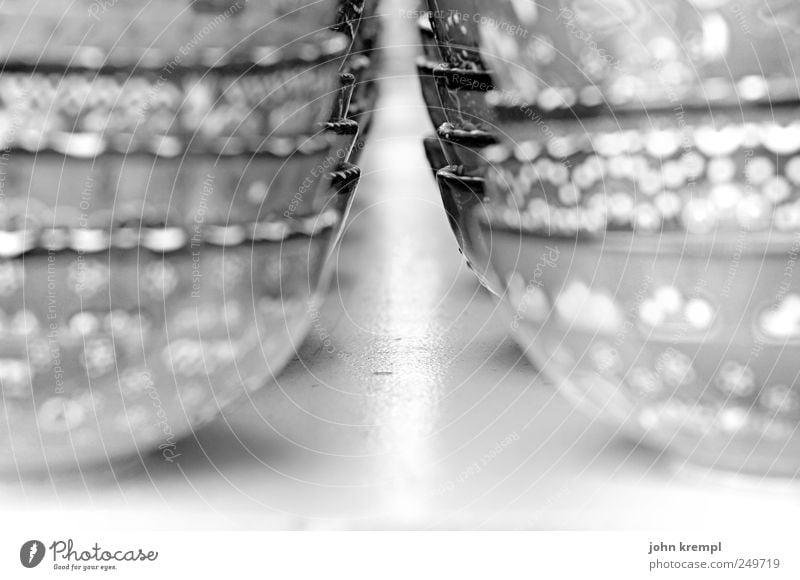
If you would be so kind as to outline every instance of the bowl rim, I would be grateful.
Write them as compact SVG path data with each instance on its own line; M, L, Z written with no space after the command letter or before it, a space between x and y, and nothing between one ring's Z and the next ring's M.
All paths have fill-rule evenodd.
M706 257L723 256L729 259L734 252L741 255L742 259L750 256L773 257L800 253L800 232L751 231L743 230L718 232L706 234L693 234L682 230L664 231L644 234L629 230L604 230L599 234L583 232L572 235L549 234L528 229L519 224L509 223L502 211L491 207L492 196L491 187L486 187L486 210L476 216L482 226L499 232L517 234L521 237L536 237L566 243L602 246L602 251L617 254L648 254L652 255L675 254ZM484 182L482 177L455 176L449 177L460 180L471 179L476 183ZM747 242L742 242L743 231Z
M21 55L0 55L4 73L57 74L80 73L105 74L146 74L165 75L176 78L190 74L214 71L234 74L260 73L284 70L297 66L321 65L330 62L336 63L348 54L350 40L345 34L331 30L324 30L311 33L283 45L258 45L250 47L243 51L235 51L216 48L196 48L192 59L176 59L174 52L159 48L140 47L109 54L105 50L89 45L76 47L72 54L66 52L57 56L49 54L35 58L25 58Z

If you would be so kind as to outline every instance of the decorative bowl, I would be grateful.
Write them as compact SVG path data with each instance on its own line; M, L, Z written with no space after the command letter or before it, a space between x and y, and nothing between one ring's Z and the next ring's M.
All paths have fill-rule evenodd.
M511 331L537 368L592 418L607 421L633 440L665 449L677 460L759 475L794 476L798 471L800 406L794 360L800 353L800 291L791 274L800 253L800 239L796 233L756 232L720 233L712 238L674 231L646 237L629 230L605 230L599 234L568 234L554 228L550 233L529 224L517 206L508 203L520 195L491 177L486 185L490 202L479 204L481 182L443 170L438 173L446 208L461 248L481 281L505 302Z
M485 183L483 178L462 174L459 167L445 166L435 173L448 221L455 235L460 251L464 257L469 268L475 273L481 284L490 289L497 289L501 286L494 277L494 272L487 258L487 242L477 220L478 216L485 217Z
M368 133L372 116L378 96L378 84L377 79L380 56L377 51L373 51L369 57L365 54L351 56L348 63L348 68L354 76L355 82L348 118L358 122L362 136Z
M304 336L324 294L330 271L327 259L337 240L358 180L358 169L345 166L330 176L330 188L313 213L281 214L252 222L220 223L210 220L207 207L201 202L179 227L121 224L108 228L81 225L56 232L48 222L36 224L4 216L2 233L6 255L0 263L0 309L4 330L0 345L0 383L2 395L0 471L25 474L89 467L157 451L169 462L179 462L181 439L212 420L220 410L267 383L283 368ZM210 181L204 185L207 201L214 197L217 185ZM23 248L26 253L10 257L9 247Z
M602 18L603 2L578 0L520 13L521 2L484 2L482 15L495 26L480 26L476 38L497 88L487 95L488 118L502 142L483 149L474 161L482 164L485 203L476 202L479 181L452 168L439 171L439 183L460 245L482 282L504 302L510 330L540 372L592 418L605 421L628 439L657 448L674 461L760 476L796 477L800 468L800 393L795 359L800 355L800 285L793 273L800 255L800 128L795 115L800 104L790 62L800 51L795 35L778 47L778 29L800 11L796 4L769 2L776 15L771 21L752 4L742 8L759 27L754 46L765 55L763 69L756 71L726 2L670 2L648 7L634 1L620 2ZM504 35L496 23L525 26L529 36Z
M135 0L44 0L37 2L22 0L6 0L0 7L0 52L6 60L47 63L91 63L152 65L156 68L202 63L206 65L249 58L255 52L261 60L276 61L275 49L299 42L307 45L308 39L331 26L353 39L358 30L360 17L366 0L296 0L277 2L273 0L155 0L143 5Z
M449 66L430 62L421 57L417 61L417 68L423 97L433 124L438 129L443 123L448 123L454 128L465 131L492 130L490 114L485 101L486 92L492 89L491 79L486 73L453 68Z
M457 129L448 122L439 127L436 134L440 141L441 148L448 165L458 168L457 172L461 174L479 176L483 174L485 163L483 150L487 147L496 143L497 139L491 134L481 130L470 130Z
M333 28L344 32L353 40L350 52L355 55L369 56L375 51L382 27L381 17L377 12L378 0L342 0L339 21L345 23L344 28L341 23Z
M478 27L482 17L476 0L427 0L432 31L438 45L442 61L458 69L474 71L486 71L479 48Z
M157 451L169 462L179 462L181 439L214 418L219 410L271 380L283 368L315 317L329 277L328 257L338 240L360 174L349 162L360 128L348 116L356 78L343 69L353 39L325 28L332 24L353 35L363 1L291 2L195 0L190 10L180 3L157 1L144 9L129 0L111 3L46 1L37 5L12 1L0 7L0 29L19 22L25 41L0 41L5 66L0 74L0 142L3 146L0 209L0 397L2 432L0 471L25 474L82 468Z
M469 38L478 45L498 90L494 96L528 110L529 115L564 115L569 117L648 110L744 108L797 100L800 94L793 67L800 54L800 41L794 31L800 6L784 0L736 3L729 0L667 0L655 6L636 0L551 0L532 2L479 0L481 18L478 26L469 30Z
M6 150L3 209L7 219L35 223L37 228L48 228L54 231L79 227L108 229L138 222L183 227L188 217L202 210L204 221L216 224L232 224L272 218L289 210L293 214L315 213L329 186L326 176L349 158L359 128L353 120L327 124L328 129L316 136L267 140L257 149L249 150L232 138L217 150L198 146L164 152L163 147L126 151L127 145L120 148L104 147L100 154L95 148L84 150L77 136L66 136L68 146L64 148L46 148L36 151L17 149ZM16 247L0 248L0 255L16 254Z
M432 72L436 85L440 104L447 122L457 129L467 131L481 131L492 133L496 131L492 121L492 114L487 104L486 94L494 88L491 76L484 72L465 69L458 69L446 64L436 65Z
M321 123L328 121L340 87L338 72L344 62L348 41L341 34L325 32L318 35L313 43L297 43L272 52L275 62L258 62L258 54L239 55L243 60L216 62L209 66L182 62L171 65L166 71L151 65L114 65L99 60L96 66L82 62L65 64L10 61L5 64L0 80L0 107L5 139L11 133L14 142L4 144L33 150L50 146L54 134L100 134L96 146L101 149L110 139L130 141L129 149L136 149L140 141L165 137L178 141L181 148L196 145L219 147L218 142L229 136L246 142L249 148L258 147L264 139L312 134L318 131ZM81 137L82 145L90 140Z

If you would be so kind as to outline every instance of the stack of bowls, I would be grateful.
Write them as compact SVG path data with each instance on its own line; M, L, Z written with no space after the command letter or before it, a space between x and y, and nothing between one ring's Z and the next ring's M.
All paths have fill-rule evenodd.
M483 164L480 151L497 140L485 109L485 96L493 87L477 42L479 13L476 0L428 0L419 17L418 25L423 53L418 57L417 68L421 89L435 133L424 139L425 152L442 194L442 198L451 223L462 247L471 242L459 232L455 216L469 207L480 207L484 197L484 180L480 174ZM484 269L472 264L471 253L466 253L469 264L479 273Z
M742 3L672 0L654 5L631 0L610 3L593 0L529 2L479 1L475 28L463 27L461 43L490 70L494 89L486 94L481 115L499 141L474 157L487 196L483 204L460 203L471 195L469 180L455 181L447 205L463 249L484 283L506 304L510 328L537 368L590 417L607 422L627 437L665 451L673 460L757 475L795 477L800 469L800 377L796 361L800 354L800 285L794 272L800 253L800 91L793 64L800 56L800 38L795 31L800 5L784 2Z
M430 0L418 23L424 52L418 59L417 67L423 96L436 133L425 141L432 169L437 170L446 165L451 165L463 174L472 174L476 166L473 159L473 153L494 140L485 121L488 116L482 113L485 93L491 88L491 78L487 73L477 48L470 40L466 31L473 29L472 15L477 13L474 2L461 2L453 0Z
M360 130L349 109L354 82L347 55L361 41L356 33L365 0L271 2L266 0L118 1L10 0L0 5L0 136L3 146L0 192L0 409L0 471L23 473L76 468L157 451L168 461L178 461L180 439L213 419L222 408L268 382L284 367L309 327L329 276L328 257L339 237L360 172L349 161Z
M374 109L378 96L378 86L377 77L380 65L380 47L378 43L381 31L381 19L377 11L378 0L340 0L339 24L333 28L346 34L351 40L348 59L343 70L343 84L352 84L347 118L357 122L359 131L351 156L351 162L356 163L365 146L365 140L370 128Z

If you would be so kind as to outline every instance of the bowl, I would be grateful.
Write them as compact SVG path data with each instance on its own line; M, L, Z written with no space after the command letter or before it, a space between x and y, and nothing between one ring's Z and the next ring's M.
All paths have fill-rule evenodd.
M483 3L485 21L474 36L496 87L487 96L487 117L500 141L473 158L482 168L472 177L452 167L439 171L440 188L460 246L484 285L502 301L508 327L537 369L591 419L606 422L614 433L657 450L674 463L770 477L796 477L800 467L800 392L794 359L800 356L800 287L793 273L800 253L800 131L796 82L789 63L800 47L794 41L776 46L779 29L799 8L782 2L772 6L780 18L767 19L755 7L745 9L759 32L753 41L765 56L764 67L756 72L732 15L711 3L666 3L655 8L627 1L603 18L602 3L591 0L520 12L521 2ZM527 27L528 36L505 34L499 24ZM481 204L475 192L481 184L485 198Z
M268 138L303 135L319 131L321 123L328 121L340 89L339 72L346 56L347 38L336 33L322 32L311 42L295 43L269 53L273 61L263 61L255 51L232 59L218 59L208 65L181 61L162 66L154 63L112 64L107 61L66 63L8 60L0 77L0 110L4 126L3 137L11 130L12 142L5 145L36 149L49 146L54 133L100 133L100 144L112 136L117 139L127 135L132 141L168 136L187 146L191 143L212 146L214 141L228 136L247 141L252 149Z
M444 154L438 137L435 133L424 138L423 139L423 146L426 158L431 168L434 177L435 179L439 170L444 168L447 164L447 160Z
M202 211L204 222L229 225L273 218L291 210L291 214L316 213L330 184L326 176L349 158L359 128L353 120L327 124L327 129L317 135L287 139L269 139L257 149L248 150L244 144L232 139L224 140L219 149L193 146L185 150L155 142L152 148L132 150L127 142L118 147L104 146L99 152L94 146L97 141L88 139L91 147L79 139L88 135L60 135L67 146L31 151L15 148L5 152L4 199L8 219L29 222L37 228L59 231L80 227L108 229L138 222L184 227L193 215ZM10 246L0 254L16 253Z
M485 182L483 178L462 174L458 166L445 166L435 173L447 219L458 243L459 249L466 261L467 266L471 269L483 286L496 291L501 286L496 279L485 249L487 245L483 230L478 225L477 217L485 215Z
M350 104L355 91L356 81L356 75L348 70L347 72L340 72L338 76L339 80L339 86L330 116L330 122L346 120L350 112Z
M264 60L275 61L283 48L299 42L305 44L319 32L332 26L353 37L366 0L337 0L277 2L269 0L196 0L179 1L161 0L142 5L128 0L103 1L81 0L74 2L51 0L35 3L18 0L9 0L0 6L0 53L5 61L52 63L105 62L125 65L150 63L157 67L247 59L255 52Z
M792 65L800 54L800 44L791 32L799 8L793 3L777 0L734 7L723 2L699 0L669 0L653 7L637 0L608 3L597 0L549 1L537 3L479 0L481 18L477 28L469 29L469 38L476 43L498 89L497 96L526 107L530 113L580 115L595 111L600 113L698 107L737 108L797 100L799 92Z
M491 111L488 107L486 96L488 92L494 89L492 78L487 72L455 68L446 64L440 64L433 68L433 75L438 94L438 100L442 109L447 122L457 129L468 131L484 131L492 134L496 129L493 124Z
M4 331L0 344L0 382L2 394L0 472L26 474L89 468L155 452L171 463L180 461L181 439L211 421L221 410L271 381L289 360L308 329L323 296L330 273L329 255L336 243L359 177L357 168L345 165L329 177L329 189L314 213L285 213L252 222L216 223L207 220L206 207L200 203L182 226L124 225L106 229L80 225L63 231L66 244L54 245L51 227L15 219L4 209L2 237L6 254L0 262L0 309ZM215 194L215 185L208 181L205 191L209 201ZM10 246L25 252L9 256Z
M360 126L348 116L355 78L343 69L351 41L346 34L320 29L334 22L340 2L309 3L296 13L274 3L197 0L189 10L157 1L138 19L129 18L133 5L89 4L100 25L87 23L86 4L49 2L46 10L10 1L0 11L4 27L18 9L35 40L41 30L52 32L53 52L44 47L32 59L24 41L2 49L6 61L0 77L0 141L4 146L0 210L0 325L0 388L3 429L0 472L28 474L87 468L157 451L168 462L179 462L181 439L210 421L222 409L273 379L293 354L315 316L330 273L328 257L338 240L360 172L350 162ZM121 33L112 24L132 24ZM112 30L120 42L107 43ZM354 24L343 16L338 25Z
M481 21L481 13L477 0L428 0L427 4L430 15L431 28L438 45L442 61L458 69L474 71L486 71L479 47L478 28Z
M518 195L492 178L485 183L489 202L480 204L480 182L445 170L438 173L445 206L460 245L477 277L503 301L509 329L542 374L593 419L605 421L629 439L664 450L678 463L688 462L742 473L794 477L798 469L800 402L793 360L800 355L800 291L791 276L800 248L797 235L756 232L724 233L713 239L676 232L644 237L632 230L604 231L599 235L547 232L526 223L518 208L507 201Z
M438 148L426 139L425 146L434 173L446 165L459 166L458 173L475 174L481 165L473 159L482 147L494 142L490 117L487 112L486 93L494 88L492 79L485 71L478 51L477 24L480 19L472 1L464 3L449 1L431 0L428 4L427 20L418 25L425 48L432 38L440 54L433 54L429 49L417 61L418 76L426 107L440 143ZM445 156L442 163L437 162L440 156Z
M359 122L365 130L377 99L377 78L380 58L378 52L373 52L370 57L365 54L352 55L348 62L348 69L354 77L355 81L349 117Z
M446 164L458 168L458 173L467 175L482 176L486 162L483 151L488 146L497 143L497 139L490 133L480 130L469 130L457 129L449 123L443 123L435 133L439 139L443 154L446 160Z
M380 66L380 52L376 50L370 52L371 57L364 54L350 56L348 65L355 78L355 84L347 118L359 124L358 136L352 150L351 161L356 164L362 153L366 143L366 139L370 131L374 112L379 94L378 74Z
M370 56L378 46L378 39L382 28L381 17L377 12L378 0L343 0L341 4L339 22L334 28L346 33L353 41L351 45L351 53L359 55ZM345 23L344 28L341 23Z
M437 128L448 121L445 112L445 105L441 100L434 72L437 64L428 61L422 57L418 57L416 63L417 71L417 75L428 115L434 128Z
M441 56L436 39L434 35L430 20L430 16L428 12L424 11L425 13L418 18L417 23L417 28L421 44L421 56L426 62L436 63L441 60Z
M417 71L423 98L432 124L436 130L436 136L440 141L439 148L446 161L431 168L437 170L448 164L461 167L459 173L476 174L483 164L475 158L480 156L480 149L497 141L491 133L494 129L486 109L486 93L492 89L491 78L485 72L465 69L456 69L451 66L431 62L421 56L417 60ZM426 150L430 152L430 144L426 143Z
M491 121L485 98L487 92L493 88L489 75L483 72L452 68L448 65L433 63L421 57L417 61L417 69L423 97L435 128L439 127L444 123L448 123L455 128L467 131L492 130Z

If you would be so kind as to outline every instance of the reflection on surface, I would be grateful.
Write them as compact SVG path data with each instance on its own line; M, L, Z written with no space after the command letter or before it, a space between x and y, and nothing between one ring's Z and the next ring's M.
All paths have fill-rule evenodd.
M366 412L373 417L366 422L377 425L371 436L375 452L383 454L380 469L388 480L385 502L389 514L399 516L419 516L425 505L429 480L433 466L429 441L437 420L437 407L447 363L439 353L443 347L442 322L437 319L437 307L447 289L442 278L436 271L436 259L429 256L424 245L430 241L419 231L426 220L419 220L418 199L413 201L414 191L410 189L395 198L377 205L370 218L379 220L389 246L383 243L389 262L379 296L379 315L372 330L377 336L368 355L378 382L370 393ZM407 170L396 164L386 172L394 173ZM395 147L404 149L417 144L406 142ZM409 154L419 154L415 147ZM404 238L409 243L398 244Z

